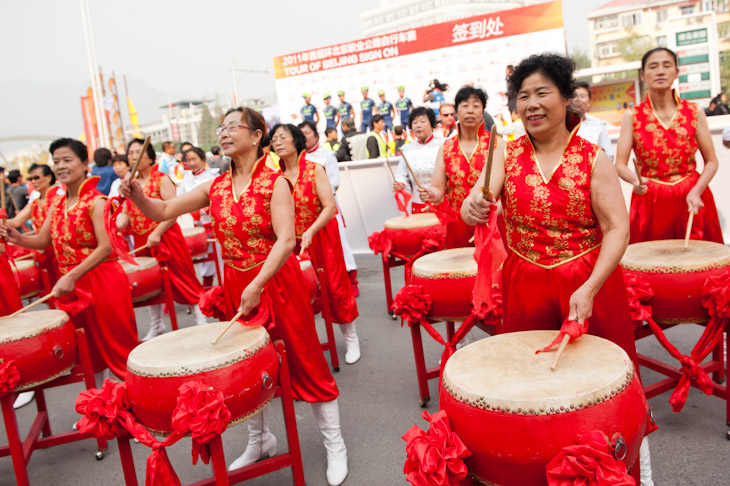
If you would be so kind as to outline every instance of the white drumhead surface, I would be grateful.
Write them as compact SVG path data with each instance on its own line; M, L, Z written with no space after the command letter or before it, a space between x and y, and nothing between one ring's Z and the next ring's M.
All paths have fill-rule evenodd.
M414 275L430 278L441 278L469 276L476 276L478 267L474 257L474 247L468 248L460 248L445 250L429 254L419 258L415 261L412 269Z
M17 272L21 271L26 270L34 266L35 264L34 260L29 260L25 259L27 260L21 260L15 261L15 265L10 265L12 270L17 273Z
M684 240L658 240L632 244L628 246L626 251L621 261L623 267L633 270L660 273L676 273L706 270L730 266L730 247L719 243L699 240L690 240L688 248L684 248Z
M119 262L126 273L129 274L144 270L158 266L158 262L155 258L151 257L133 257L138 264L136 266L120 259Z
M467 403L475 403L481 408L496 409L513 413L528 413L547 414L584 407L604 400L626 387L633 377L633 365L628 356L618 345L598 337L586 334L567 346L555 371L550 370L556 351L535 354L536 350L546 347L557 335L558 331L525 331L498 335L478 341L458 350L447 362L443 375L443 384L452 396Z
M437 216L433 213L419 213L417 214L413 214L407 217L403 216L391 218L385 221L384 226L385 228L396 229L400 229L419 228L437 225L440 224Z
M189 237L197 235L205 232L205 228L199 227L193 227L191 228L185 228L181 230L184 237Z
M140 344L128 356L127 367L128 371L137 375L154 377L171 376L183 376L221 368L244 359L254 354L269 342L269 335L262 326L245 326L236 322L227 333L213 346L212 342L228 324L228 322L218 322L183 329L167 333Z
M36 311L26 312L13 317L0 317L0 344L16 341L32 337L41 334L47 330L56 329L68 322L69 318L65 311L49 309Z
M299 262L300 268L303 272L304 271L312 267L312 265L311 260L300 260Z

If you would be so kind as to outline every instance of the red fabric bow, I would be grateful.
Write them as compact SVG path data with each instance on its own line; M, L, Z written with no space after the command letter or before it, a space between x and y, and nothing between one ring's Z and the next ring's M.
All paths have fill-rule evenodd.
M88 433L95 437L111 440L125 433L123 414L129 410L126 392L126 384L106 379L101 389L93 389L82 391L75 401L75 410L84 416L78 422L79 432Z
M495 211L491 211L487 224L478 224L475 229L475 246L474 257L478 265L478 271L472 294L472 302L474 311L478 316L483 317L491 313L496 306L492 296L493 292L494 274L501 266L505 260L507 255L501 236L497 230L497 223L498 217Z
M6 362L0 363L0 398L14 391L20 380L20 374L14 364L14 360L11 360Z
M625 272L624 277L631 316L635 328L641 327L644 321L651 319L652 313L651 307L646 303L654 297L654 293L647 281L631 272Z
M75 316L90 306L92 296L90 293L80 288L76 287L73 292L56 300L56 307L72 316Z
M426 315L430 312L432 301L429 295L424 293L422 287L418 285L406 285L396 295L393 302L392 309L395 314L401 316L401 318L417 325L424 320Z
M227 316L224 290L222 286L213 286L202 294L199 304L200 309L203 314L209 317L212 317L221 321L225 321Z
M5 208L0 208L0 218L5 219L9 219L8 213L7 212Z
M398 190L394 192L397 205L399 211L403 212L407 216L409 216L408 208L408 204L413 196L404 190Z
M457 486L467 477L468 471L463 459L472 455L459 437L451 430L450 423L445 411L440 410L431 417L427 411L422 412L422 417L429 422L430 426L428 432L424 432L421 428L415 425L401 437L406 441L406 452L407 456L404 468L404 473L408 482L415 486Z
M576 321L573 321L566 318L562 324L559 333L553 341L547 347L537 350L535 354L542 352L550 351L555 345L559 345L562 341L565 335L570 335L569 343L573 342L588 331L588 322L587 320L583 326Z
M124 199L122 196L117 196L106 199L104 209L104 228L110 240L112 248L119 258L133 265L139 265L131 256L123 238L120 238L117 233L116 220L119 215L122 212ZM112 206L116 201L117 207Z
M460 217L450 206L446 197L444 197L443 201L436 205L426 201L426 205L430 211L436 215L442 225L445 225L454 222L458 221Z
M446 244L445 233L442 226L437 227L432 227L426 230L423 237L420 254L432 253L444 249Z
M636 486L635 480L628 475L626 465L613 456L612 448L607 436L601 431L596 430L583 434L576 435L576 445L567 446L546 465L548 486Z
M383 257L386 258L388 257L392 249L392 242L384 230L381 232L373 232L368 238L368 242L371 249L376 255L382 253Z
M726 321L730 320L730 270L719 275L708 277L703 286L701 297L702 303L711 318Z

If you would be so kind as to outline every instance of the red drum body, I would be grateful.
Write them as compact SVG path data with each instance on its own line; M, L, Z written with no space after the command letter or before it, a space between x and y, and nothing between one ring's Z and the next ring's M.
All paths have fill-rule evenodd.
M0 317L0 358L7 362L12 360L20 375L20 382L14 391L24 391L48 382L66 373L73 368L77 360L75 329L67 314L59 310L43 310L23 314L13 317Z
M535 354L535 350L543 347L557 335L557 331L526 331L499 335L476 342L457 351L446 364L439 392L441 409L446 411L453 430L473 454L465 461L471 477L478 483L499 486L547 485L546 464L565 447L575 444L576 435L596 430L603 431L613 442L620 438L626 446L624 462L630 467L638 458L640 445L646 428L649 407L628 355L617 345L589 334L568 345L556 371L549 371L555 353Z
M684 240L658 240L629 245L621 261L621 265L626 273L634 274L648 282L655 294L650 302L654 320L660 324L705 323L709 321L709 316L701 301L702 288L707 278L726 272L730 264L730 248L722 244L699 240L690 240L688 248L684 248Z
M407 258L410 258L417 254L421 249L423 238L433 228L438 228L445 236L445 230L434 213L420 213L405 217L405 216L388 219L384 224L386 234L392 242L392 250Z
M126 274L129 282L133 303L139 303L161 294L162 290L162 276L160 266L156 259L151 257L136 257L137 264L136 266L124 261L119 261Z
M431 311L428 317L438 321L460 321L466 319L472 311L472 293L477 273L477 264L473 256L474 248L458 248L432 253L419 258L413 263L411 284L421 286L425 293L429 295L432 301Z
M184 238L190 250L191 256L195 259L207 256L208 254L208 250L207 233L204 228L200 227L185 228L182 231Z
M213 323L183 329L164 334L139 345L129 354L125 381L132 410L138 421L153 432L163 434L171 432L171 415L176 406L179 387L188 381L199 381L223 393L226 405L232 414L232 426L255 415L273 398L278 378L279 358L266 330L259 326L234 325L215 346L210 343L228 323Z
M312 264L311 260L300 260L298 259L303 276L309 292L311 302L316 300L318 292L318 281L317 277L316 272Z
M19 282L19 292L22 299L30 298L40 293L42 289L42 282L39 268L32 259L17 260L13 266L11 263L11 269L17 274Z

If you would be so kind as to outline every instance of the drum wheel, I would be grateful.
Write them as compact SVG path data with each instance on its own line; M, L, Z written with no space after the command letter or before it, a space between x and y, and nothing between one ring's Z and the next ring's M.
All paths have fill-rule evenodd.
M390 314L391 319L393 320L397 320L397 316L394 312L393 314Z
M430 401L430 396L426 396L428 397L424 397L420 402L420 406L421 408L425 408Z
M104 451L103 451L100 450L95 453L95 457L97 461L101 461L104 457Z

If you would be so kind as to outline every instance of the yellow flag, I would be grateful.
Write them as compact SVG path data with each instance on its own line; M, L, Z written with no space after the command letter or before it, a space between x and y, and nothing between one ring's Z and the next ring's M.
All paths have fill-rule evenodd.
M129 114L130 116L130 124L132 128L134 138L141 138L142 136L139 127L138 118L138 114L129 96L128 98L127 96Z

